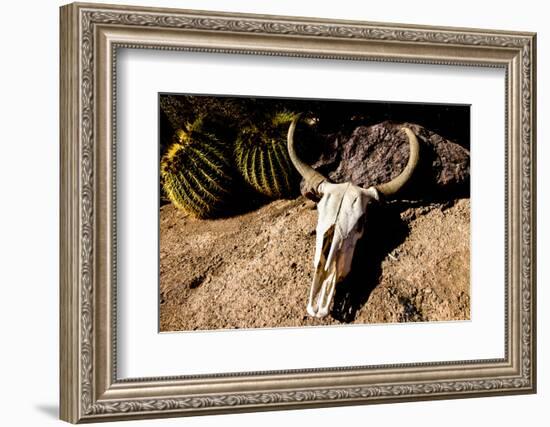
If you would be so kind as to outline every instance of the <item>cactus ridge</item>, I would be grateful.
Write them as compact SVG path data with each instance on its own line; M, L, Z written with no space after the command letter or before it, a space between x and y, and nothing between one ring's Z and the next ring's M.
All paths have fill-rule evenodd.
M292 184L292 174L294 170L292 165L288 156L288 152L286 146L280 146L275 147L274 154L276 158L278 163L284 165L281 169L283 179L285 184L287 188L291 188Z
M273 160L274 152L275 154L276 149L274 150L268 150L267 153L268 161L270 170L274 170L275 166L275 164ZM275 193L279 194L282 192L282 188L279 182L276 179L272 181L272 183ZM282 173L284 176L284 171Z
M185 211L194 217L205 218L214 216L228 199L231 194L233 180L232 175L232 169L223 146L214 136L194 131L187 133L179 130L177 141L173 143L161 160L161 166L160 170L165 192L176 207Z
M244 180L258 192L270 198L283 198L292 196L297 187L297 178L289 159L286 147L286 133L290 122L295 114L288 112L283 112L275 115L264 122L265 130L260 130L253 125L242 130L238 136L235 145L235 162Z
M249 171L249 175L250 175L252 180L251 182L255 188L261 192L262 192L263 188L261 186L259 182L259 177L257 172L258 164L258 147L259 146L255 145L252 147L251 154L251 161L249 167L250 167Z

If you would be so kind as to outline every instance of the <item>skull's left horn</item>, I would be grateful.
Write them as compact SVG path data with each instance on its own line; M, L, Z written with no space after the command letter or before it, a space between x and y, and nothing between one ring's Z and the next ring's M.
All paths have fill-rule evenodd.
M302 114L297 114L291 123L288 132L287 141L287 145L290 159L297 170L306 182L307 187L314 193L318 193L318 187L322 182L327 181L325 177L310 166L300 160L295 151L294 144L294 132L297 124Z
M407 127L403 127L401 130L405 132L409 140L410 151L408 163L404 169L397 177L386 183L375 186L376 190L387 198L397 193L410 179L418 163L419 157L419 144L415 134Z

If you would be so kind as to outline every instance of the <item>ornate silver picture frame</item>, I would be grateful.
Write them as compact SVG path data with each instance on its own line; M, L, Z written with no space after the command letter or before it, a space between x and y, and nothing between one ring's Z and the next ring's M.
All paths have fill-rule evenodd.
M61 7L60 120L61 153L60 258L60 418L71 423L298 408L529 393L536 392L536 262L535 103L536 34L487 30L448 28L194 11L90 4L73 4ZM119 378L117 347L121 341L117 331L117 279L116 188L116 124L116 62L119 49L145 49L235 55L273 56L397 63L500 68L506 74L502 94L505 103L504 156L504 231L505 253L499 254L505 261L504 281L501 285L505 303L503 357L499 358L316 368L161 377Z

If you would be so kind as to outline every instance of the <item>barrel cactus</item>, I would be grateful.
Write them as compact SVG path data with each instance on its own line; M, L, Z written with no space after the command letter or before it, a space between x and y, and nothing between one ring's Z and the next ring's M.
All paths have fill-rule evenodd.
M284 198L293 196L296 192L298 187L298 178L290 162L286 145L286 135L288 131L288 127L295 114L287 112L279 112L260 124L252 124L244 128L238 136L235 145L235 157L236 165L244 180L258 192L270 198Z
M210 218L216 215L228 200L231 193L233 180L232 167L230 160L231 156L224 145L214 136L200 131L200 124L189 125L189 130L177 129L174 142L161 159L160 172L165 193L176 207L197 218Z

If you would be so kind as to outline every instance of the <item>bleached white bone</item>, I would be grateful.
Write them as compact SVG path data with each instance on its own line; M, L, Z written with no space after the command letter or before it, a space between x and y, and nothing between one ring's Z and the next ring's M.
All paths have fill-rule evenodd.
M318 219L316 230L316 248L314 260L315 272L308 299L307 310L308 314L315 317L323 317L328 314L336 285L349 274L357 241L362 235L368 204L380 200L379 194L385 198L393 196L408 182L418 162L419 146L415 135L409 128L403 127L402 130L409 139L410 151L408 163L402 172L390 182L364 189L351 183L332 184L324 176L299 159L294 149L294 131L300 115L291 122L288 133L288 150L291 161L305 181L307 195L319 200L317 205Z
M324 182L319 185L318 190L322 197L317 206L318 212L318 220L316 230L316 248L314 260L314 266L315 272L307 306L308 314L315 317L325 317L328 313L336 285L348 275L351 269L351 264L357 241L363 234L363 227L368 204L373 200L379 199L377 190L373 187L364 189L350 183L336 184Z

